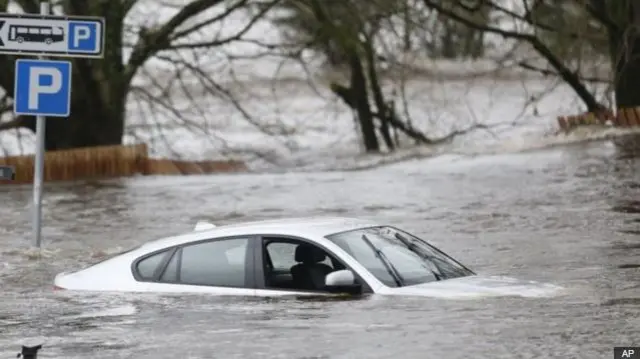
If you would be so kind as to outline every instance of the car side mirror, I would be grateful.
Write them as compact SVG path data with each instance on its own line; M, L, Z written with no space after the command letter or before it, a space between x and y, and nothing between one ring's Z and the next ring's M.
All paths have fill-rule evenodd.
M355 276L353 272L345 269L329 273L325 278L325 284L326 290L333 293L361 294L362 290L362 285L357 283Z

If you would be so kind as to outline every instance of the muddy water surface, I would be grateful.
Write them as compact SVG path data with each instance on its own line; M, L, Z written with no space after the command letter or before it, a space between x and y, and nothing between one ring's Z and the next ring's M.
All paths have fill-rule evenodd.
M0 187L0 288L0 358L14 357L22 343L44 341L41 358L394 358L609 358L614 345L640 345L640 162L640 158L621 154L609 143L600 142L519 154L477 157L450 156L407 162L359 172L341 172L225 175L182 178L135 178L130 180L46 186L44 221L45 250L39 260L28 249L30 232L29 213L30 187ZM395 224L426 238L479 273L505 275L557 284L567 288L562 295L551 298L490 298L467 300L447 300L423 298L390 299L377 297L352 300L245 299L195 296L75 294L50 290L53 276L58 272L83 265L103 253L115 252L164 235L189 230L199 218L222 223L268 218L317 214L366 217Z

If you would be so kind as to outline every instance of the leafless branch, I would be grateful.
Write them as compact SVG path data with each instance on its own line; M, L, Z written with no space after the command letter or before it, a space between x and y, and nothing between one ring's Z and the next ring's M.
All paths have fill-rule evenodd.
M3 131L15 129L22 127L24 127L23 117L18 117L14 119L9 121L4 122L0 122L0 131Z
M171 41L175 41L192 34L229 16L233 12L246 6L248 0L239 0L234 4L229 7L222 13L204 21L198 23L187 28L186 29L174 32L171 37Z
M272 9L277 4L279 0L277 0L272 2L258 13L257 15L252 17L250 21L241 29L232 36L220 39L198 42L191 42L180 44L172 44L169 48L174 50L185 49L206 48L217 47L235 41L240 40L256 23L262 19L262 16ZM186 36L191 32L183 33L175 38ZM194 29L190 32L196 31Z
M507 38L520 40L529 43L539 54L543 56L558 73L574 90L586 105L589 111L594 111L603 107L583 84L577 73L571 70L563 64L563 61L556 56L551 49L542 42L538 37L533 34L519 33L521 32L502 29L491 25L479 24L451 10L444 7L436 1L432 0L422 0L425 4L442 14L469 27L482 31L499 35Z
M126 14L130 11L137 2L139 0L120 0L122 1L123 13Z
M587 11L591 16L602 24L612 33L621 33L620 27L608 14L606 9L606 5L605 0L575 0L579 5L584 6Z
M224 0L194 0L186 5L174 16L158 29L149 31L145 34L140 34L140 38L134 47L132 53L124 71L124 82L129 83L141 65L145 63L152 55L171 46L171 35L176 29L188 20L198 14L224 2Z
M168 140L164 135L162 125L157 121L150 121L148 115L145 110L148 106L151 113L151 117L157 115L158 111L155 110L155 106L153 102L149 103L143 100L145 99L136 96L131 96L137 104L140 111L139 116L141 116L148 125L145 129L147 132L150 129L155 129L157 132L160 139L166 146L172 154L174 156L178 155L174 151ZM150 144L154 147L156 147L156 139L152 137L142 142L151 142Z
M546 69L532 65L525 61L521 61L517 64L524 69L539 73L545 76L551 76L558 77L561 75L556 71ZM596 77L587 77L580 75L581 80L585 82L607 84L611 82L609 79L605 79Z

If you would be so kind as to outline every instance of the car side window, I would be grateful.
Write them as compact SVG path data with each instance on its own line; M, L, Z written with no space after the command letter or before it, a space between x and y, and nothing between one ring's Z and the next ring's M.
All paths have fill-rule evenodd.
M139 277L145 280L149 280L153 279L155 273L159 266L162 262L169 250L165 250L155 254L143 259L137 263L136 269Z
M172 257L164 270L163 274L161 275L160 280L166 282L178 282L179 279L178 274L179 273L178 268L179 261L181 253L181 250L178 250Z
M301 243L283 242L272 242L266 245L266 249L274 270L287 270L299 263L295 259L295 255L296 247ZM333 266L331 259L328 255L321 263L331 266Z
M271 261L273 269L288 270L297 263L294 259L296 244L284 242L273 242L266 245L266 250Z
M228 239L204 242L183 247L181 251L181 263L179 273L179 282L183 284L215 286L230 287L246 287L245 270L245 265L246 255L249 239L245 238ZM170 263L167 269L171 267Z
M336 270L345 269L343 265L332 255L317 245L299 240L273 237L264 239L263 256L264 261L263 266L265 288L274 289L324 291L325 279L326 275Z

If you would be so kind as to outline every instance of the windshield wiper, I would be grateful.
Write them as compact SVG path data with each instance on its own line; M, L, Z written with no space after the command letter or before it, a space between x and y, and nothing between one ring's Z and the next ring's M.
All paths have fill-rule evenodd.
M437 248L426 244L424 245L429 248L435 253L431 255L424 254L422 250L417 251L425 256L425 257L439 262L447 267L453 267L453 271L455 271L458 275L462 276L475 275L473 271ZM402 241L409 246L420 249L421 247L412 242L408 243L409 241L405 236L400 233L396 232L395 234L396 238ZM442 268L434 263L438 269L442 272ZM451 263L447 262L450 261Z
M421 257L426 260L430 261L440 272L441 268L435 263L436 258L426 254L414 243L407 239L399 233L395 233L395 238L402 242L406 246L412 251L416 253ZM428 269L432 272L437 281L441 281L442 279L441 275L435 271L431 268Z
M402 287L404 284L404 280L393 265L388 259L385 254L372 243L364 233L361 238L370 246L370 248L373 250L383 263L386 269L393 279L398 287Z

